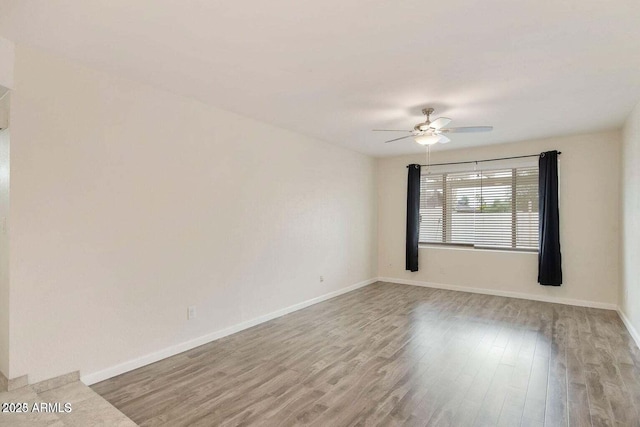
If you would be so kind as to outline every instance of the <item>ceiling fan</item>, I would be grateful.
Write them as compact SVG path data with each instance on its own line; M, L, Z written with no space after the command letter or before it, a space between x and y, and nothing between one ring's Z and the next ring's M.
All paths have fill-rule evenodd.
M445 127L451 122L451 118L441 117L431 121L430 116L435 110L432 108L426 108L421 111L426 117L426 121L415 125L413 130L404 130L374 129L373 131L382 132L407 132L411 134L386 141L388 143L401 140L407 138L413 137L418 144L425 145L432 145L438 143L447 143L451 140L443 134L448 133L462 133L485 132L491 131L494 127L488 126L454 127L449 128Z

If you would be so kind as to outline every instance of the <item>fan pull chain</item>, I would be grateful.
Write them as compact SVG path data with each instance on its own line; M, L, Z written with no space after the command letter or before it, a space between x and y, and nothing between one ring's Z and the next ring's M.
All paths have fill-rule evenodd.
M430 164L431 166L430 157L430 145L427 145L427 151L426 155L427 159L427 173L430 173Z

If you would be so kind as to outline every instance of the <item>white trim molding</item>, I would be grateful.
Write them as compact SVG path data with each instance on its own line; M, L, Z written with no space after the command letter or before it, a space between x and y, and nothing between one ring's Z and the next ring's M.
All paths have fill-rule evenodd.
M631 322L619 306L617 310L617 311L620 317L627 329L632 338L635 342L639 349L640 349L640 334L635 328Z
M90 385L158 361L208 343L282 316L341 295L369 285L379 280L376 278L372 278L338 290L290 306L240 323L232 326L161 350L96 372L81 375L80 379L85 385Z
M463 286L411 280L385 277L379 277L378 281L400 284L425 287L448 290L482 294L506 297L546 302L568 305L613 310L619 310L616 304L574 299L553 297L516 292Z

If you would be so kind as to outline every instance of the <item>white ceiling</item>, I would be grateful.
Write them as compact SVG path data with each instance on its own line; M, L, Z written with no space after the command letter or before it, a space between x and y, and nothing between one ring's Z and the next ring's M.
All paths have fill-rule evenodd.
M636 0L483 0L447 0L433 3L423 0L320 0L220 1L205 0L0 0L0 34L14 41L44 48L103 70L150 83L211 104L378 157L423 151L410 139L392 144L381 143L393 134L370 132L374 128L410 128L421 119L421 108L434 105L437 114L454 118L452 126L493 125L496 129L490 134L454 135L447 149L617 128L640 98L640 3Z

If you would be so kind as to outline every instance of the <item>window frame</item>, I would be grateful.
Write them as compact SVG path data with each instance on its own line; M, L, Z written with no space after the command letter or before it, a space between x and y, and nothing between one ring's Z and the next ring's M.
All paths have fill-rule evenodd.
M446 193L451 190L447 179L447 175L460 173L460 171L450 171L434 172L434 175L442 176L442 242L422 241L422 233L420 233L418 243L420 247L433 247L444 248L448 247L462 249L517 252L532 253L539 253L539 241L536 248L522 247L516 247L518 236L517 230L518 224L517 213L518 215L517 206L518 202L517 193L518 186L517 179L519 169L528 169L533 167L533 165L506 165L503 167L497 167L494 169L488 169L476 171L466 171L469 172L483 172L504 171L511 170L510 184L511 186L511 238L512 246L488 246L474 243L446 242L447 237L452 234L451 227L452 222L451 218L453 211L447 206L450 199ZM423 198L423 176L430 173L423 172L421 178L420 198ZM419 221L422 222L423 215L421 212L419 216ZM539 173L537 165L535 165L536 172ZM482 180L478 187L482 188ZM490 179L502 179L499 177ZM473 213L478 213L475 209Z

